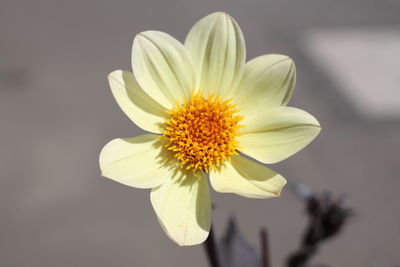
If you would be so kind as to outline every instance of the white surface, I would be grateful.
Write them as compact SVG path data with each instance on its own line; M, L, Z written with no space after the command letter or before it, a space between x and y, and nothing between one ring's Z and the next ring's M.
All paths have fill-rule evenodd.
M400 117L400 27L397 27L398 30L392 29L357 29L315 30L308 33L304 40L303 47L308 55L326 72L341 91L358 112L367 118L376 119L391 119Z

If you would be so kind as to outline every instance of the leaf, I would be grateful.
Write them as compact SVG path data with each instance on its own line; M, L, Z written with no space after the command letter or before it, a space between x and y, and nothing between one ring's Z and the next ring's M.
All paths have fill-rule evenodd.
M260 259L255 250L242 236L233 217L230 217L226 230L224 234L219 243L219 248L220 262L223 267L240 267L244 266L249 267L261 267Z

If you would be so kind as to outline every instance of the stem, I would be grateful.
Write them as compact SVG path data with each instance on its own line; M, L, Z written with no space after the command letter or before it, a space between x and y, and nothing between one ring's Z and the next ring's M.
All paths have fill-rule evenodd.
M262 259L262 267L269 267L270 265L269 249L268 244L268 233L266 229L264 228L262 228L260 232L261 249Z
M208 238L206 240L203 244L206 251L207 256L211 267L220 267L220 265L218 259L218 254L215 243L214 239L214 235L213 228L211 225L211 227Z

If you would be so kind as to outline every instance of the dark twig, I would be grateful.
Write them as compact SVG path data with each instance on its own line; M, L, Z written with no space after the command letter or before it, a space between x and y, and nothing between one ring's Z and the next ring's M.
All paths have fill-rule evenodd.
M266 229L264 228L262 228L260 232L261 245L262 263L262 267L270 267L270 259L268 241L268 233Z
M211 227L208 238L206 240L203 244L207 254L209 262L211 267L220 267L217 248L215 242L213 228L211 225Z
M309 223L304 235L299 249L289 257L287 264L288 267L303 267L316 252L321 242L322 242L340 232L340 231L352 212L348 207L343 197L334 200L329 193L318 195L313 194L310 192L303 194L305 190L297 190L299 187L294 190L305 202L307 211L309 218Z

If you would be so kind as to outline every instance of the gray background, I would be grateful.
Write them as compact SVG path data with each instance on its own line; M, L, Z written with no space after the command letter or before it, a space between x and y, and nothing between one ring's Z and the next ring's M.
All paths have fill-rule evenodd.
M116 137L131 137L142 133L119 109L112 96L105 76L114 69L130 69L131 43L135 34L144 30L162 30L182 40L189 29L197 20L214 11L227 11L240 23L247 42L248 59L267 53L282 53L291 56L297 64L298 82L291 105L305 109L317 117L323 128L321 134L308 148L287 160L271 167L282 173L291 182L301 182L318 191L327 189L335 193L348 195L357 213L340 236L325 245L313 262L325 263L331 266L393 266L400 263L400 237L398 205L400 200L399 159L400 132L399 117L388 120L368 120L359 115L337 89L338 83L316 65L304 52L300 41L308 30L315 28L392 27L400 24L400 3L394 0L369 1L359 0L335 1L329 0L262 0L189 1L180 0L112 1L36 1L0 0L0 266L208 266L201 246L181 248L170 241L162 231L151 208L148 191L130 188L101 177L98 167L98 154L105 143ZM258 231L261 226L268 226L273 266L281 266L286 255L298 246L300 234L306 223L302 205L286 187L281 198L270 200L251 200L233 195L212 193L216 208L213 216L216 232L220 237L229 214L235 214L240 228L251 244L258 245Z

